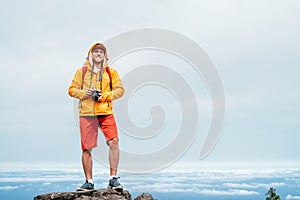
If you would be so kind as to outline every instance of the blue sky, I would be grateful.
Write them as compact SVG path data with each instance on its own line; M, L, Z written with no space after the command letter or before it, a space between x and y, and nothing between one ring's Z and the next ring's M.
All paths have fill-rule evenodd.
M222 135L211 154L203 160L199 160L199 152L204 133L208 126L208 121L205 117L193 144L176 164L221 164L231 165L247 163L254 166L272 163L299 166L299 134L300 116L299 71L300 23L299 0L281 1L240 1L236 0L220 1L189 1L184 4L180 1L153 1L149 2L131 1L122 2L116 1L98 1L94 0L84 1L13 1L2 3L3 10L0 15L1 27L0 37L1 41L1 71L0 80L2 97L0 101L1 118L0 123L0 163L80 163L80 149L79 138L74 121L72 100L67 94L67 90L76 68L81 66L90 45L96 41L105 41L123 32L148 27L172 30L186 36L200 45L214 62L223 81L226 97L226 117ZM128 141L122 140L121 149L144 144L139 141ZM127 67L125 61L120 60L114 67L124 75ZM202 115L210 114L209 103L204 103L208 108L200 110ZM158 94L148 92L147 101ZM136 102L143 101L142 96L136 96ZM147 148L152 151L150 140ZM128 57L127 63L134 63ZM165 141L153 144L163 145ZM132 109L133 115L139 111ZM148 119L149 115L145 114L144 119ZM197 91L198 85L192 87ZM198 95L199 102L202 96Z

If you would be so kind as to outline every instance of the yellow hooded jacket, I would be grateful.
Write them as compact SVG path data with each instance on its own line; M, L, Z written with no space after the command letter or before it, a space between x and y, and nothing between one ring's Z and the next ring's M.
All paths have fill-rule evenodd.
M79 108L79 116L89 116L104 115L113 114L112 107L112 101L119 98L123 96L124 92L124 88L120 78L116 70L110 67L109 67L111 75L112 87L111 91L110 84L110 79L108 74L105 68L109 66L107 66L107 61L108 57L106 52L106 61L103 68L102 81L102 102L93 101L91 97L84 99L83 98L87 89L90 88L100 89L100 83L99 79L100 71L96 73L92 71L91 58L91 52L94 46L101 43L94 43L90 48L84 65L88 67L85 76L82 84L82 67L77 70L74 77L68 90L69 95L76 98L80 99Z

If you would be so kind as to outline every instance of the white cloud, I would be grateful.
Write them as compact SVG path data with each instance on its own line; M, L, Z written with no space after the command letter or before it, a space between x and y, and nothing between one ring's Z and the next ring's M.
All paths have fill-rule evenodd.
M277 187L286 185L285 183L281 182L275 182L273 183L268 184L262 183L254 183L250 184L246 183L225 183L222 185L227 187L234 188L245 188L243 189L247 188L250 189L251 187L251 189L255 188L259 188L264 187L262 188Z
M257 188L257 184L256 186L251 184L243 183L225 183L222 185L227 187L234 188Z
M274 177L285 179L288 175L294 176L298 172L293 170L271 169L257 170L212 170L202 169L200 168L192 171L188 169L185 170L179 169L179 172L175 170L169 171L165 171L162 173L157 173L153 176L144 175L135 177L135 183L139 184L133 184L128 177L125 177L124 185L133 190L138 191L146 191L144 190L159 192L180 192L184 193L191 192L206 195L258 195L257 189L262 188L277 187L289 185L289 183L279 182L266 182ZM268 180L264 183L251 182L251 180L256 178L264 178ZM228 180L236 181L235 182L221 183ZM193 182L187 186L186 181ZM143 181L147 178L147 182ZM139 187L135 186L137 185L142 185ZM295 173L291 173L292 170Z
M170 193L174 192L181 193L194 193L206 195L235 195L239 196L250 195L258 195L259 193L255 191L240 189L230 189L226 190L220 189L199 189L202 188L210 188L219 187L213 184L212 185L204 184L198 184L196 183L191 185L187 185L186 182L179 183L174 181L172 182L164 182L166 183L159 182L155 182L155 184L151 183L146 183L136 184L132 185L127 183L126 185L130 190L139 191L149 191L161 193Z
M228 170L212 169L195 168L192 170L188 168L186 169L180 168L176 170L165 170L161 172L148 174L121 174L121 182L130 192L143 192L148 191L160 193L189 193L212 196L240 196L263 195L260 191L265 188L272 187L278 187L282 186L289 187L296 183L293 178L291 181L285 178L292 177L297 177L300 171L296 169L289 169L285 170L281 169L248 170L232 169ZM10 182L13 185L17 182L21 185L15 186L4 186L0 187L0 190L12 190L20 188L28 189L33 182L40 182L44 188L51 187L56 189L67 181L73 182L67 185L71 188L81 184L82 176L82 171L78 168L72 169L47 170L45 169L39 170L26 170L14 172L12 171L0 171L0 175L5 175L3 179L0 180L0 183ZM103 173L103 170L96 170L94 174L96 186L108 184L102 177L108 177L108 173ZM288 195L286 199L300 199L299 196ZM264 180L259 183L253 181L256 179ZM18 178L14 175L18 173ZM275 179L279 181L270 181Z
M198 193L206 195L236 195L240 196L249 195L258 195L259 193L254 191L242 190L218 190L212 189L214 190L200 190L196 192Z
M14 190L19 188L19 186L2 186L1 185L0 190Z
M300 196L294 196L289 194L286 196L286 200L300 200Z

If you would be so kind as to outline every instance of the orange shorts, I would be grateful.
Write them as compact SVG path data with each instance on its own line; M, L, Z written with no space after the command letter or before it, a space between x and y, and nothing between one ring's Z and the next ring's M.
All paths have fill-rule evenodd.
M111 140L115 138L118 139L118 134L115 120L113 114L109 114L111 115L88 116L84 116L80 117L80 128L81 142L81 146L83 150L90 149L97 147L98 131L99 126L104 135L107 141Z

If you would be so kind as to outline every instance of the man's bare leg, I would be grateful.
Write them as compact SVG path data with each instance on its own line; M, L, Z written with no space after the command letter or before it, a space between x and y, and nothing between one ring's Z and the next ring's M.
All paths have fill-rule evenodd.
M82 163L86 179L87 180L91 180L92 178L92 153L91 155L92 149L87 149L89 150L83 150L82 153Z
M119 150L118 139L114 139L109 141L108 142L110 148L109 153L110 170L110 174L111 176L115 176L117 175L117 171L119 160Z
M117 173L117 171L119 160L119 150L118 139L114 139L109 141L108 142L110 148L109 153L110 170L110 174L111 178L109 181L109 185L108 187L112 189L119 190L117 191L121 191L123 190L123 186L121 185L119 181L119 177L116 177Z

